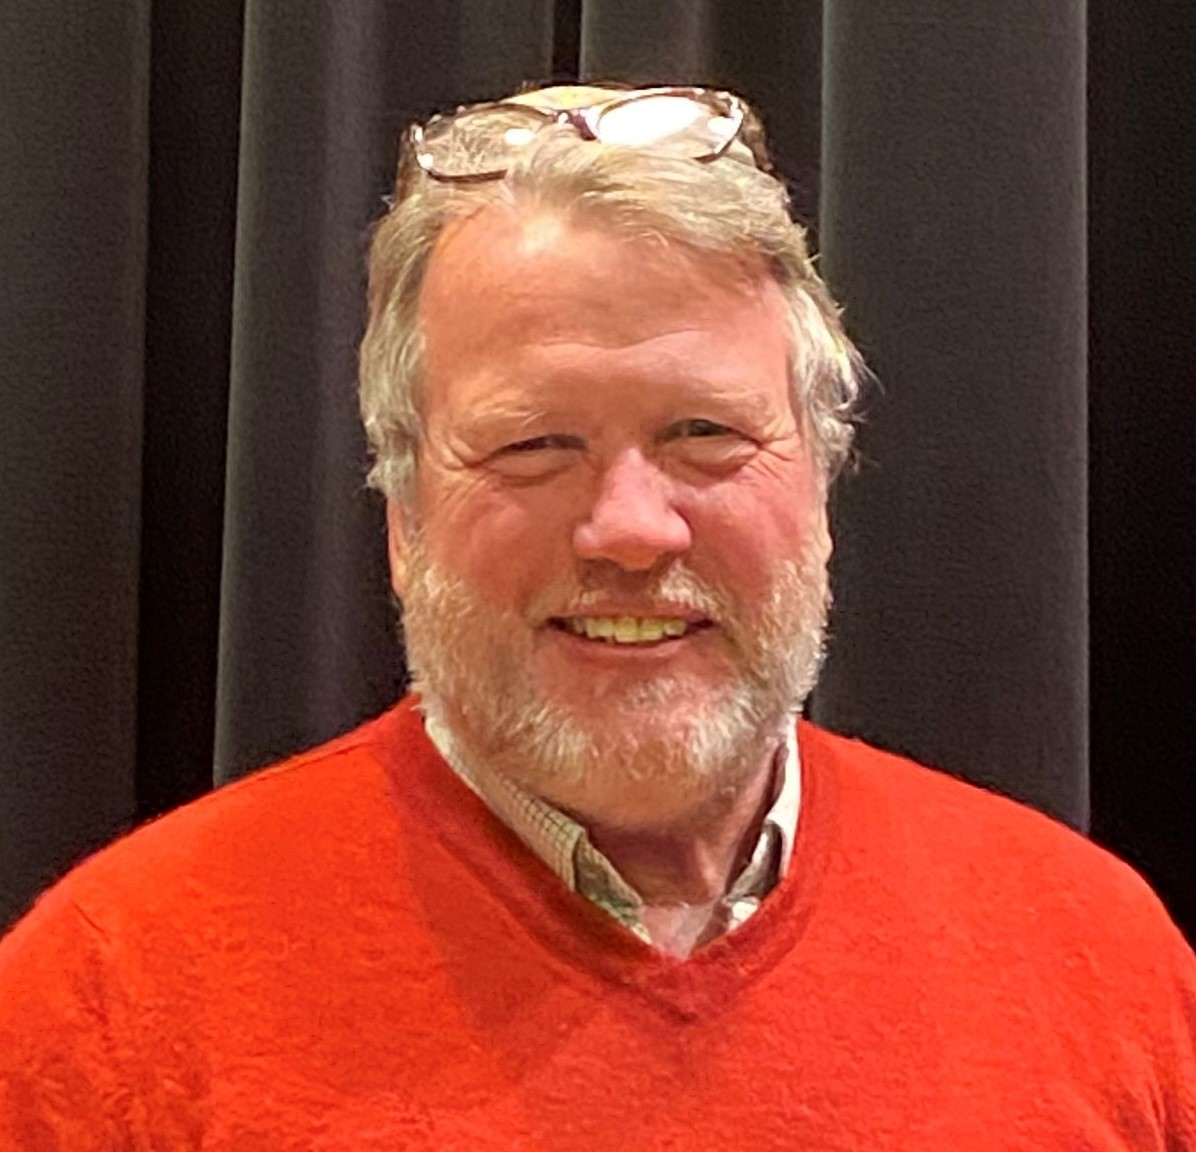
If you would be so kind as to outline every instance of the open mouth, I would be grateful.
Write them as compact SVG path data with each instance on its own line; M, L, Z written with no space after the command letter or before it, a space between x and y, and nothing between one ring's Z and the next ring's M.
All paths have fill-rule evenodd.
M589 616L570 616L550 619L550 626L582 639L616 645L651 645L682 638L709 627L712 622L706 619L693 620L675 617Z

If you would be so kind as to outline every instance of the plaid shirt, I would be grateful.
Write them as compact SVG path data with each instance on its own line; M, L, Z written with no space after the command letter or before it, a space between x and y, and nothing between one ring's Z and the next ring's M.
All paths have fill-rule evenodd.
M454 771L519 838L557 875L566 886L599 906L646 943L652 942L643 920L644 901L612 864L592 843L584 827L546 802L530 794L505 776L468 770L454 754L450 735L441 727L424 718L427 732L434 745ZM795 727L790 725L788 737L777 754L780 773L774 801L762 823L760 835L749 860L715 908L706 939L738 928L755 913L762 901L786 873L792 853L800 805L800 769Z

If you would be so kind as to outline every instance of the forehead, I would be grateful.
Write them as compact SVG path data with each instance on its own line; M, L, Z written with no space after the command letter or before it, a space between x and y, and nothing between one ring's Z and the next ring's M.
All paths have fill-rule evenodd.
M613 235L595 226L577 226L551 216L524 218L506 206L492 205L446 230L432 259L420 300L420 324L425 343L426 401L440 388L460 396L466 383L473 381L472 396L480 395L480 379L493 384L560 376L560 371L646 379L689 374L704 381L733 381L737 387L774 393L788 381L789 346L788 308L779 287L760 265L647 240Z
M482 296L493 307L508 311L560 301L598 305L612 318L629 310L619 307L628 294L652 300L654 311L669 308L695 313L775 305L784 313L782 293L760 259L701 251L676 241L624 233L599 218L574 223L551 211L525 213L504 204L491 204L448 225L433 251L422 294L422 310L452 306L465 307Z

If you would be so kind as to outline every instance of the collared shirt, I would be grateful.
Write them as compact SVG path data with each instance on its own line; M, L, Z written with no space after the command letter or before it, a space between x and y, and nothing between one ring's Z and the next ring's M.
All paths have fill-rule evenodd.
M526 791L507 777L467 767L455 753L450 733L425 716L425 726L430 739L453 770L520 839L571 889L594 903L647 943L653 943L644 921L644 900L592 843L585 828L563 812ZM800 767L795 725L789 724L785 743L778 750L774 800L763 820L759 838L745 866L712 910L710 930L703 934L706 940L741 927L757 910L763 900L787 872L792 853L800 807Z

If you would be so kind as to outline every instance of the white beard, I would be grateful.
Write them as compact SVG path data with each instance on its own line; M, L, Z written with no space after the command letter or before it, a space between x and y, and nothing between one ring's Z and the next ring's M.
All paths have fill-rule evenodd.
M711 805L725 806L777 748L814 685L821 664L829 598L825 554L813 543L798 562L788 562L777 574L767 600L749 609L702 583L679 560L659 574L627 573L605 564L591 565L585 581L547 589L525 618L511 611L496 610L463 582L434 568L418 540L411 548L409 592L404 604L404 629L409 667L426 716L451 738L454 754L474 774L497 773L582 820L612 820L625 827L652 826L692 817ZM536 680L534 659L537 628L546 617L574 614L617 593L626 601L687 606L712 618L729 641L733 662L722 682L686 672L631 682L596 677L593 696L581 710Z

